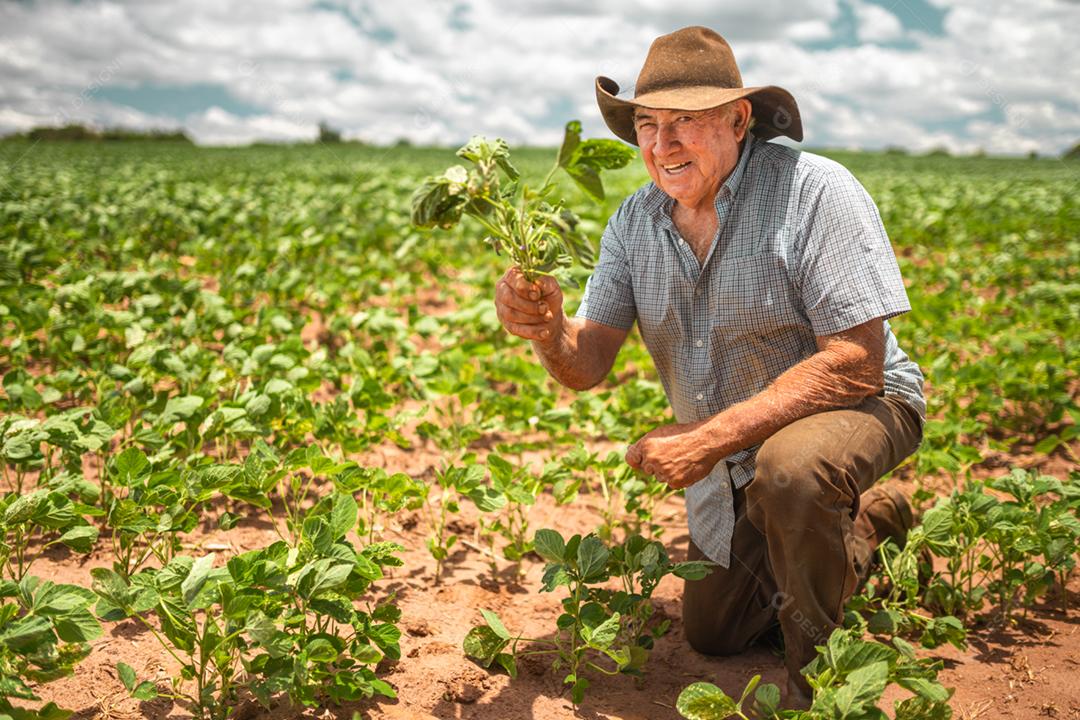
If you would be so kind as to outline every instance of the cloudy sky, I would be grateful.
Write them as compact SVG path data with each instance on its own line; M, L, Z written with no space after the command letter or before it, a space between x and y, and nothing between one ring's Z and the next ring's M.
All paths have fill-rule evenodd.
M733 45L746 85L779 84L795 94L803 114L807 146L869 148L899 146L918 151L944 146L955 152L1058 154L1080 140L1080 3L1076 0L806 0L798 3L775 0L563 0L503 2L488 0L263 0L105 1L50 0L15 2L0 1L0 133L74 121L110 126L184 128L198 143L221 144L312 138L321 119L352 137L374 142L459 143L475 132L502 136L513 142L556 143L566 119L581 118L588 134L609 136L594 105L592 85L595 74L611 75L630 93L651 39L684 25L703 24L718 30Z

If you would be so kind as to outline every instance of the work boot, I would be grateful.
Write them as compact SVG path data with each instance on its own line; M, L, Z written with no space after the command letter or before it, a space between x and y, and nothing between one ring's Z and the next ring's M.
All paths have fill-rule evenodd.
M876 549L887 539L892 540L899 548L903 548L909 531L916 523L910 504L897 487L888 483L874 485L861 495L859 512L853 524L853 537L849 540L859 588L867 581L877 561Z
M813 693L805 687L805 678L800 678L801 682L796 682L789 676L786 686L782 704L783 709L790 710L809 710L813 703Z
M869 542L873 551L887 539L891 539L901 550L906 542L907 532L914 526L915 522L911 506L901 491L894 484L880 483L873 486L861 495L859 512L854 522L855 535Z

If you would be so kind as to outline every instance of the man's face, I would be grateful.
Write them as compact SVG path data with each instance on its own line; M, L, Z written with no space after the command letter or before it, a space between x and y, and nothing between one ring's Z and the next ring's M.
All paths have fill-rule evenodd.
M744 106L736 105L700 111L638 109L635 113L635 129L644 162L652 179L664 192L689 209L701 209L712 204L719 189L738 161L739 143L743 138L750 107L748 101Z

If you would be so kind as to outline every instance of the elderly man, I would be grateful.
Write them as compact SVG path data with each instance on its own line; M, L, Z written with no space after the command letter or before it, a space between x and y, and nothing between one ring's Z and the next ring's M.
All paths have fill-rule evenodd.
M575 318L564 316L560 287L550 277L532 285L512 268L497 285L497 314L509 332L530 340L542 363L561 384L583 391L604 380L635 320L654 362L678 422L654 429L629 448L626 461L676 488L685 488L691 559L709 558L720 565L708 578L685 583L682 618L689 643L701 653L724 655L739 653L778 623L784 639L788 705L807 706L811 689L799 672L842 618L844 604L865 576L874 548L888 536L902 541L913 519L901 493L874 483L919 446L925 410L921 372L898 346L886 320L910 309L898 267L874 203L848 171L830 160L765 141L780 134L802 140L799 110L790 94L775 86L744 88L729 45L714 31L693 26L656 39L650 49L631 100L617 98L618 86L608 78L597 78L597 102L611 131L637 146L653 181L628 198L610 220L602 237L600 257Z

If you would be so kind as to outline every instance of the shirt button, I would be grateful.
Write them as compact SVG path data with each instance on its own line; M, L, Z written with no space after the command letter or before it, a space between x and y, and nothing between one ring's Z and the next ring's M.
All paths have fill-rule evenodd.
M699 401L703 400L704 396L703 393L698 393L696 397L697 400Z
M699 339L695 343L698 348L703 347L703 340Z

